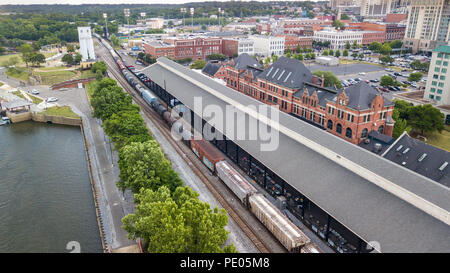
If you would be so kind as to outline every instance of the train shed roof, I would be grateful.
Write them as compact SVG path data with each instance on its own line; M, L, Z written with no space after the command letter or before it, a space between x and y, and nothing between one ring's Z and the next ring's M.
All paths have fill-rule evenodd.
M449 225L450 193L448 188L434 181L385 159L313 126L282 112L279 112L279 145L276 151L261 151L262 140L237 140L233 141L315 203L341 223L366 241L378 241L382 252L450 252L450 230ZM246 106L253 105L257 107L265 104L217 83L213 80L164 58L159 58L157 62L142 71L160 86L166 86L166 90L195 112L209 105L215 105L223 109L228 105L232 105L240 111L245 113L245 121L257 120L258 126L267 121L257 119ZM194 97L202 97L202 105L194 108ZM247 125L245 133L248 139L249 131ZM236 116L233 124L238 124ZM238 120L241 125L244 120Z

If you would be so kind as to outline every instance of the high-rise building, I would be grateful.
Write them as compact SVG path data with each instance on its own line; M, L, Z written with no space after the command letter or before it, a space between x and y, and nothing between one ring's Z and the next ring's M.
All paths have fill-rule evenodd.
M428 76L427 83L424 95L424 99L429 100L434 102L438 105L450 105L450 45L444 45L440 46L433 50Z
M79 51L82 56L82 61L94 60L96 59L92 37L92 35L90 27L78 27L78 34L80 47Z
M447 44L449 42L450 32L450 0L412 0L408 8L408 18L404 41L406 47L412 48L413 52L422 51L431 51L438 46Z
M363 16L386 16L386 14L390 13L392 5L392 0L362 0L361 2L361 6L360 15Z

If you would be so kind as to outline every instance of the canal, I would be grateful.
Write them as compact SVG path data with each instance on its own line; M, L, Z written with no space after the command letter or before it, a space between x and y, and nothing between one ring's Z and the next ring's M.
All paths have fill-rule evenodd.
M79 127L74 127L28 121L16 124L0 126L0 252L71 252L65 248L69 242L74 241L79 243L81 252L103 252L96 218L94 201L90 183L87 163L81 131Z

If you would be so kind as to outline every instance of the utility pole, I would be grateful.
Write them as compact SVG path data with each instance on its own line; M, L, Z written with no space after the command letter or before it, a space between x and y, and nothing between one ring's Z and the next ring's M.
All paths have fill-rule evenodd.
M103 17L105 20L105 27L106 29L105 38L108 38L108 34L107 21L107 13L103 13Z
M191 24L192 32L193 34L193 20L194 12L194 8L190 8L191 20Z
M183 15L183 30L185 27L185 13L187 12L186 8L180 8L180 11Z
M130 40L130 27L129 22L130 10L128 9L124 9L124 14L127 19L128 35L128 40Z

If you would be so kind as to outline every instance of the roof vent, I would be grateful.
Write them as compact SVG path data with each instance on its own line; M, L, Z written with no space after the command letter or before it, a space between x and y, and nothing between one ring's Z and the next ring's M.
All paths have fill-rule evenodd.
M382 147L383 146L379 143L375 143L374 146L375 150L377 151L381 151Z
M444 162L439 168L439 171L443 171L448 165L448 162Z
M403 154L407 154L405 153L409 152L410 148L406 148L403 152Z
M404 162L403 160L402 165L405 166L406 164L405 160Z
M403 147L403 145L400 145L396 150L396 151L400 151Z
M425 153L423 154L422 154L418 160L418 162L422 162L427 156L427 154Z
M369 144L370 143L370 139L368 138L367 137L364 141L365 144Z

